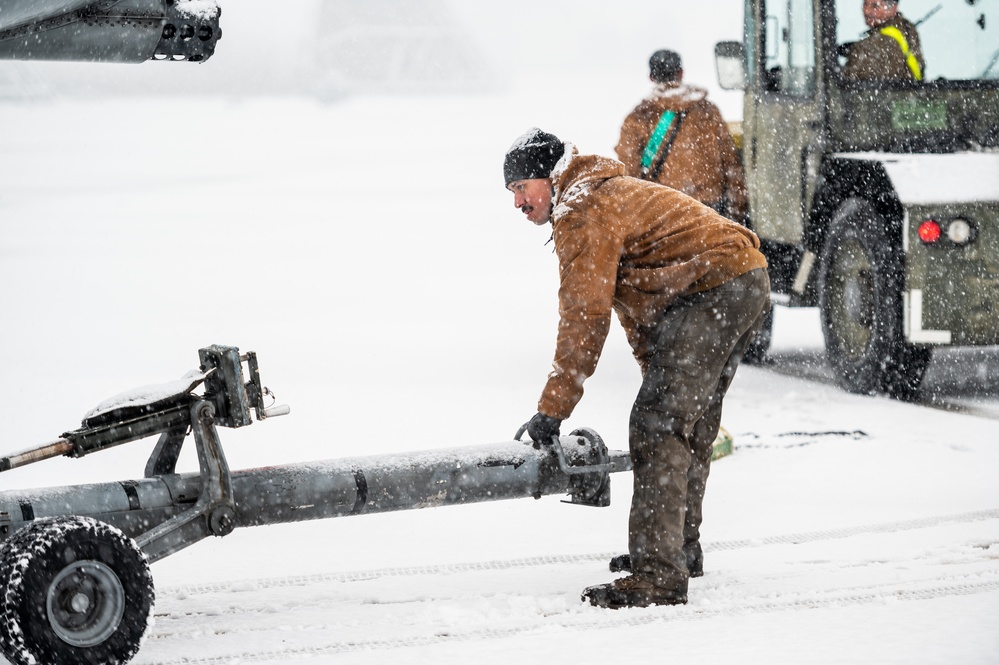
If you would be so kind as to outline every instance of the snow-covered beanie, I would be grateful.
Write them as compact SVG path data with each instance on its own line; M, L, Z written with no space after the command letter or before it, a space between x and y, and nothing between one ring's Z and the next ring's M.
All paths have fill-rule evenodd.
M650 70L650 76L652 80L658 83L667 83L676 81L677 75L682 68L682 64L680 56L676 52L664 49L656 51L650 58L649 64Z
M519 180L549 178L556 164L563 155L565 149L562 141L553 135L536 128L531 128L515 141L506 153L504 163L504 176L506 185Z

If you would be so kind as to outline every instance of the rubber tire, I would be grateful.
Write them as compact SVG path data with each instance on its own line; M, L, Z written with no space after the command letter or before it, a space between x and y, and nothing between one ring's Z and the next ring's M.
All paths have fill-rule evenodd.
M769 361L768 355L772 339L772 333L774 318L774 306L772 302L768 302L767 309L765 313L760 327L744 353L742 361L750 365L762 365Z
M902 304L904 276L900 242L890 232L886 222L866 200L849 198L839 209L834 217L825 245L819 278L819 300L826 355L840 385L850 392L864 394L886 393L894 397L909 399L916 395L931 357L931 349L908 344L904 337Z
M0 649L12 665L125 665L137 653L151 615L154 599L153 583L146 557L133 541L116 528L88 517L69 516L41 519L15 533L0 553ZM79 596L78 588L86 588L92 602L87 610L72 610L66 607L70 593ZM73 592L59 585L61 579ZM113 591L105 594L109 581ZM65 596L64 603L55 602ZM63 588L63 597L56 592Z

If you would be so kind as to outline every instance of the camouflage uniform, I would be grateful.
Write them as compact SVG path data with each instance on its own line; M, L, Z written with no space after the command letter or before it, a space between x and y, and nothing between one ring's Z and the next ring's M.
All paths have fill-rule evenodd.
M843 79L851 80L914 81L915 77L907 64L905 55L898 41L894 38L880 32L883 28L892 27L898 29L906 40L909 50L917 59L921 73L925 71L925 63L922 53L918 34L914 25L899 13L884 24L870 29L863 39L846 47L847 62L842 71Z

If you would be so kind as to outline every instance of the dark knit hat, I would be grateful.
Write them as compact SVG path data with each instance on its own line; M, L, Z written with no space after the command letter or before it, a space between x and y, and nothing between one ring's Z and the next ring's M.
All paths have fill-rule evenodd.
M651 56L649 61L650 73L651 78L656 82L661 83L667 83L675 81L677 75L682 68L682 64L680 56L676 52L669 50L658 50Z
M564 153L564 144L555 136L536 128L531 128L514 142L505 155L504 166L504 176L506 185L519 180L549 178L553 169Z

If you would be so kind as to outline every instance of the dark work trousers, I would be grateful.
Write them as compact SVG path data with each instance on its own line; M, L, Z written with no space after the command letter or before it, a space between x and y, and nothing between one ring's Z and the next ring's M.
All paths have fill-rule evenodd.
M646 367L642 386L632 410L630 425L630 450L634 471L634 491L629 523L629 545L633 574L661 587L686 591L689 574L686 557L700 558L699 530L702 520L702 505L714 442L721 424L722 402L742 357L769 306L769 278L765 269L754 270L712 289L676 299L656 327L657 345Z

